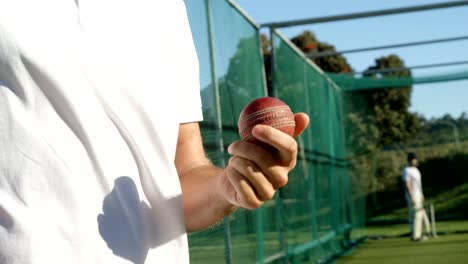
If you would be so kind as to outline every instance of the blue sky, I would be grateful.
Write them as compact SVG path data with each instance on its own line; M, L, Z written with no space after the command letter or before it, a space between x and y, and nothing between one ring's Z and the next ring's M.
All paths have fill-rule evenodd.
M291 37L300 33L305 29L313 31L320 40L334 45L338 50L342 50L399 43L468 35L468 6L420 12L320 24L280 29L286 36ZM410 1L398 0L356 0L352 1L334 0L321 1L301 0L235 0L257 23L290 20L302 18L317 17L366 11L443 2L442 0L414 0ZM460 61L468 61L468 40L451 42L361 53L347 54L346 57L355 70L360 71L373 64L375 59L392 53L400 56L408 66ZM411 110L418 112L429 118L434 117L439 117L447 113L457 117L464 111L468 113L468 80L452 82L414 85L411 103ZM458 66L444 67L413 71L414 76L423 76L463 71L468 71L468 64Z

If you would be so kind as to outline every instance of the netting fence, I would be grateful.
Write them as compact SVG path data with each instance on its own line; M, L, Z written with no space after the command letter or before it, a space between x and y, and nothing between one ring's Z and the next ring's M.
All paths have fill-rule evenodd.
M342 92L334 82L305 58L277 31L274 35L272 51L274 56L272 77L273 81L272 87L267 88L259 27L230 0L186 0L186 4L199 59L204 118L201 124L203 140L209 156L217 165L224 166L228 156L225 150L231 142L238 139L237 120L242 108L253 99L267 95L278 97L288 103L294 111L307 112L311 118L311 125L298 140L300 150L298 166L290 175L288 186L279 191L274 198L255 211L238 210L219 224L209 229L189 235L191 263L281 263L322 262L334 256L355 240L361 238L365 215L365 203L361 192L353 182L346 156L345 133L343 123Z
M464 69L456 72L416 77L406 68L396 72L362 75L325 73L277 30L271 30L269 59L263 58L259 26L234 3L228 0L185 0L200 63L200 75L204 120L201 124L204 144L210 158L219 166L224 166L229 157L225 150L231 142L238 139L237 119L242 108L253 99L267 95L280 98L290 105L293 111L307 112L312 122L303 135L297 138L300 150L297 167L290 175L288 185L277 192L274 198L256 211L238 210L219 224L207 230L189 234L191 263L322 263L341 253L347 246L365 235L364 225L371 223L398 221L405 224L408 213L400 177L407 151L418 152L426 198L435 204L437 219L468 219L468 176L464 168L468 158L468 116L461 116L457 119L446 117L435 120L425 120L407 111L412 86L424 83L444 82L468 79L468 71Z

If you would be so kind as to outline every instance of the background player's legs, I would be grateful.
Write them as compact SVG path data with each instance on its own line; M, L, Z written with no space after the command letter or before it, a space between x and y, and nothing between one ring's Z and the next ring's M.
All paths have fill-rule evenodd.
M414 208L413 209L414 213L413 226L413 231L412 238L413 240L417 240L421 239L422 235L422 224L424 220L425 211L423 207L423 203L422 200L416 200L414 204Z
M413 235L413 231L414 215L414 210L413 206L411 202L408 202L408 221L410 233L410 236L412 239Z
M432 234L431 233L431 229L430 222L428 217L427 212L424 208L423 210L423 219L425 227L425 232L426 230L425 234L428 235Z

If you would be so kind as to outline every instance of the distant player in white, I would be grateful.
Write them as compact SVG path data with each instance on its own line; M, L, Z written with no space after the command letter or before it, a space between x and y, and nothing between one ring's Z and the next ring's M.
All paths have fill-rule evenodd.
M424 196L422 186L421 178L421 174L417 167L417 158L415 153L409 153L407 157L408 165L404 169L402 175L402 179L405 186L405 197L408 205L409 213L409 221L411 232L411 239L414 241L419 241L426 238L422 236L422 224L424 220L427 234L430 230L429 221L425 210L423 205L424 203Z

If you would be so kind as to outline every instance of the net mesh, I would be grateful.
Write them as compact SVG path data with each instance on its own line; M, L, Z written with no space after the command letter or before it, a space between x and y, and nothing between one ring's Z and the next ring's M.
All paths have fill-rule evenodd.
M186 2L192 29L196 47L200 58L201 92L203 104L204 120L201 124L204 145L214 163L222 167L229 158L225 150L230 143L239 139L237 125L238 117L243 107L255 98L261 97L266 94L265 78L258 29L249 21L228 1L215 1L191 0ZM255 263L257 258L256 241L256 226L261 213L244 210L239 210L226 218L223 223L205 231L194 233L189 235L191 263Z
M227 0L185 0L200 64L200 77L204 119L201 125L204 146L210 158L216 165L224 166L229 158L225 148L232 142L239 139L237 127L238 116L243 107L256 98L268 95L280 98L290 106L294 112L305 112L310 116L311 124L297 140L299 147L298 163L294 171L290 172L288 185L278 191L273 200L267 202L260 208L254 211L240 209L213 227L206 230L189 234L190 258L192 263L310 263L324 262L343 251L348 245L366 235L364 227L369 211L375 212L384 207L392 208L404 199L398 182L406 151L417 150L423 159L451 156L449 162L468 161L467 155L459 155L461 149L468 149L468 122L454 134L456 141L447 143L445 135L438 143L448 147L442 151L435 145L434 137L418 137L416 141L404 144L388 143L384 139L388 136L378 129L386 120L377 118L378 110L370 102L379 100L379 95L372 92L381 87L398 104L398 96L410 94L412 84L467 79L466 72L414 78L355 77L348 75L325 73L308 59L277 30L272 35L269 87L267 92L264 64L258 27L233 3ZM400 124L391 124L387 133L398 139L398 126L406 126L412 120L407 120ZM398 211L396 215L406 221L407 211ZM425 125L424 129L432 133L438 127ZM392 190L379 197L378 190ZM460 186L458 191L468 190L468 186ZM404 93L397 93L395 89L403 89ZM445 168L455 168L457 163ZM429 166L426 171L435 170Z
M300 160L295 171L291 173L289 185L278 192L274 199L255 211L238 210L213 228L189 234L191 263L282 263L289 260L326 259L342 248L342 242L349 242L354 210L352 193L346 172L347 168L341 120L339 88L327 77L301 57L286 43L280 38L276 38L273 52L279 59L275 61L275 74L274 93L289 104L293 110L308 112L314 124L298 140L300 148ZM229 157L225 151L228 144L239 138L237 128L238 117L243 107L255 98L267 95L263 60L258 28L229 1L213 1L191 0L186 2L197 51L199 55L204 119L201 125L204 144L211 159L218 165L223 166Z
M273 36L273 93L291 106L294 112L306 112L311 120L310 126L298 140L301 151L297 168L290 175L290 180L287 186L281 190L283 211L286 228L286 241L289 248L296 254L307 252L316 259L325 259L339 251L341 246L350 240L351 232L351 227L358 227L362 225L364 216L363 211L357 211L363 201L357 196L349 177L349 169L346 157L341 89L317 67L308 60L286 39L276 30Z

